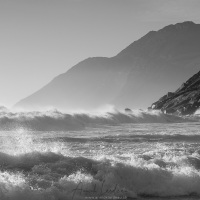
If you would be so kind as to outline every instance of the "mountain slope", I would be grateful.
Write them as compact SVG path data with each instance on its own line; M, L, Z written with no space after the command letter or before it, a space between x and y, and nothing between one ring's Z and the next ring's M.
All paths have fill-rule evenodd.
M162 97L156 102L152 104L151 108L154 109L159 109L166 113L172 113L185 115L188 114L193 114L200 106L200 71L194 75L184 83L174 93L170 92Z
M65 110L94 109L109 104L113 104L119 108L129 107L134 108L145 108L152 102L165 93L170 90L172 91L186 79L198 71L198 67L200 63L200 25L189 22L184 22L177 24L168 26L158 31L152 31L137 41L134 42L114 57L110 58L99 57L93 58L89 58L79 63L66 72L57 77L44 87L35 93L17 103L15 107L34 109L49 107L54 107Z

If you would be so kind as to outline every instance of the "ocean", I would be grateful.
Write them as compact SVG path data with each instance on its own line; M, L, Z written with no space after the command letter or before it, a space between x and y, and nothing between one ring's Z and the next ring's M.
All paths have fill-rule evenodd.
M159 200L163 199L180 200L189 200L200 199L200 122L198 117L181 117L163 114L159 112L137 111L130 113L118 112L118 111L95 114L82 114L78 113L74 114L66 114L56 111L49 112L31 112L27 113L1 112L0 118L0 200L50 200L105 199L134 199Z

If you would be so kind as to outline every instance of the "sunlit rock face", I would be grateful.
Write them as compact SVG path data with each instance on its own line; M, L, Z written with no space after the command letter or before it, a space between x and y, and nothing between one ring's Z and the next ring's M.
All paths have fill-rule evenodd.
M18 102L14 107L21 108L25 108L30 109L55 107L59 109L70 110L95 109L110 104L122 109L127 108L146 108L152 103L169 91L174 91L183 82L199 71L200 61L200 25L192 22L184 22L173 25L170 25L158 31L151 31L140 39L134 42L114 57L109 58L101 57L89 58L77 64L65 73L58 76L40 90Z
M188 80L184 83L173 93L172 93L165 95L156 102L152 104L151 108L154 109L161 109L163 112L168 113L180 114L184 115L189 114L193 114L200 106L200 71L194 75Z

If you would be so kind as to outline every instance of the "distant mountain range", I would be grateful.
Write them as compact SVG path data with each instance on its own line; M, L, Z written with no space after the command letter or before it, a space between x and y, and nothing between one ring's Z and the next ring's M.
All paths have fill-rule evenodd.
M45 86L33 94L18 102L15 106L16 108L35 109L53 107L66 110L74 110L85 109L89 110L98 108L108 104L112 104L121 109L126 107L135 108L147 108L153 102L168 91L173 91L184 81L199 71L200 61L200 25L192 22L184 22L173 25L169 25L158 31L151 31L140 39L134 42L115 56L110 58L100 57L89 58L81 62L74 66L65 73L58 76Z
M151 108L153 109L157 109L161 110L166 113L170 113L183 115L192 114L200 107L200 71L194 75L188 80L186 82L182 84L180 88L174 92L169 92L158 100L158 101L152 104Z

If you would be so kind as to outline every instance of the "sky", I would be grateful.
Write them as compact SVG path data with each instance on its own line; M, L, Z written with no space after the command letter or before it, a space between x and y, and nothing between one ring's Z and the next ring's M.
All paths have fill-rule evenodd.
M185 21L192 21L200 24L200 0L0 0L0 104L10 107L23 98L24 98L36 91L48 83L56 76L65 72L74 65L86 58L99 56L108 57L114 56L130 44L152 30L158 30L167 25Z

